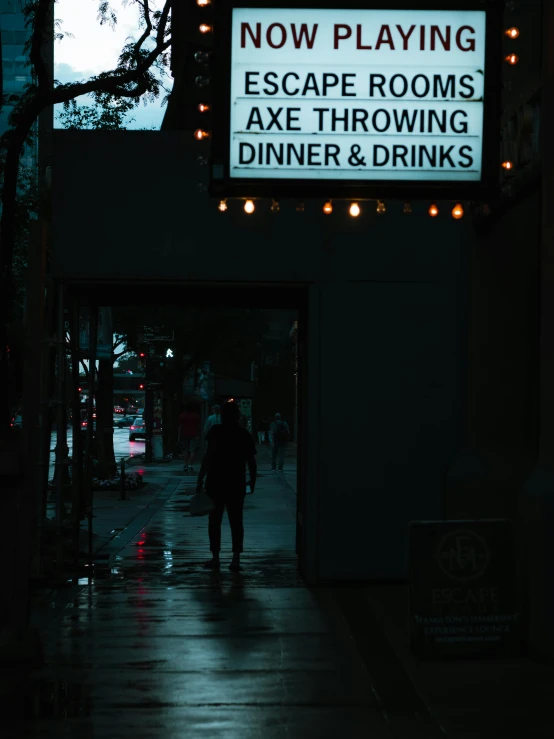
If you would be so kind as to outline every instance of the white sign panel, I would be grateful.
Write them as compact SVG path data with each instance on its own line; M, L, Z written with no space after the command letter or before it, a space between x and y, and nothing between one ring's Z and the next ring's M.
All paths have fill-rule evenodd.
M484 108L486 12L482 11L378 10L234 8L232 24L232 41L230 178L474 182L481 180Z

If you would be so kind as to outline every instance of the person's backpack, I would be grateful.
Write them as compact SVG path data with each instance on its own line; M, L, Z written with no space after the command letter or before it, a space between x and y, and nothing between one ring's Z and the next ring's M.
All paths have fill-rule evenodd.
M287 427L285 423L281 421L276 425L275 439L279 444L283 444L287 443L289 436L289 432Z

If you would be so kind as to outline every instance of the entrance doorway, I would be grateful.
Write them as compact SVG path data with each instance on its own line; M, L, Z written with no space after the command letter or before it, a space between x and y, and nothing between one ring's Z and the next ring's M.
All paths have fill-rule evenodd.
M107 429L107 413L97 407L103 387L101 370L90 374L73 378L81 390L73 393L73 405L84 396L94 416L89 442L100 457L108 435L114 439L113 450L108 440L109 459L125 456L134 464L157 463L160 456L175 463L180 453L175 437L182 403L193 401L202 416L198 456L193 467L197 473L206 446L204 429L214 406L234 399L242 410L243 422L257 442L259 480L279 491L281 506L288 507L291 521L290 536L277 557L288 554L296 559L301 574L305 575L305 534L307 518L305 508L303 454L303 395L307 302L306 291L300 287L288 287L176 283L71 283L65 285L66 314L90 317L99 314L99 309L109 307L117 358L112 376L110 409L113 413L113 429ZM290 430L282 473L272 471L271 424L278 412ZM266 544L271 555L271 536L257 536L254 545L259 548ZM139 418L135 439L125 420L132 416ZM76 445L83 454L88 440L82 432ZM268 508L266 527L269 533L275 526ZM248 516L246 512L245 553L248 546ZM88 483L83 469L82 488L85 496ZM260 495L251 501L254 508L263 502ZM142 414L145 428L139 428Z

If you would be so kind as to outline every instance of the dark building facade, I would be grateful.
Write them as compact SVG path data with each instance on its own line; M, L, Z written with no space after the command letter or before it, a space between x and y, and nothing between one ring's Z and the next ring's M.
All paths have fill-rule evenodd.
M299 432L299 512L301 569L309 582L406 579L408 572L408 526L410 521L470 518L512 518L518 521L522 591L529 607L531 647L554 655L554 637L547 632L548 614L553 612L552 573L547 567L554 522L554 282L553 146L554 64L550 41L554 36L554 8L550 2L507 2L504 25L521 29L517 44L519 66L506 65L499 170L504 157L515 163L514 170L502 177L502 194L495 203L467 204L465 219L450 218L451 204L438 202L440 218L429 218L428 203L413 202L413 213L403 213L403 203L388 201L385 214L368 207L354 220L339 206L330 218L322 215L320 203L307 201L299 214L293 202L282 201L278 215L261 206L249 217L238 203L219 214L215 202L197 188L207 172L198 160L207 145L195 141L179 114L179 101L186 100L186 75L176 76L174 104L161 132L54 132L54 272L72 291L109 298L111 288L147 286L150 298L173 300L186 289L188 299L221 300L221 296L251 305L298 310ZM517 48L507 38L506 54Z

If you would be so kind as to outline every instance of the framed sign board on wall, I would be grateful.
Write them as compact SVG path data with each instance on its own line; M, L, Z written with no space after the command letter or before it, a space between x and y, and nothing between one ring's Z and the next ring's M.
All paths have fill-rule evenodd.
M213 79L214 116L212 137L211 192L217 196L263 196L406 197L448 196L475 199L493 194L498 182L501 47L502 27L497 2L439 3L421 8L399 2L386 9L356 0L343 7L326 2L274 3L233 0L215 5Z

